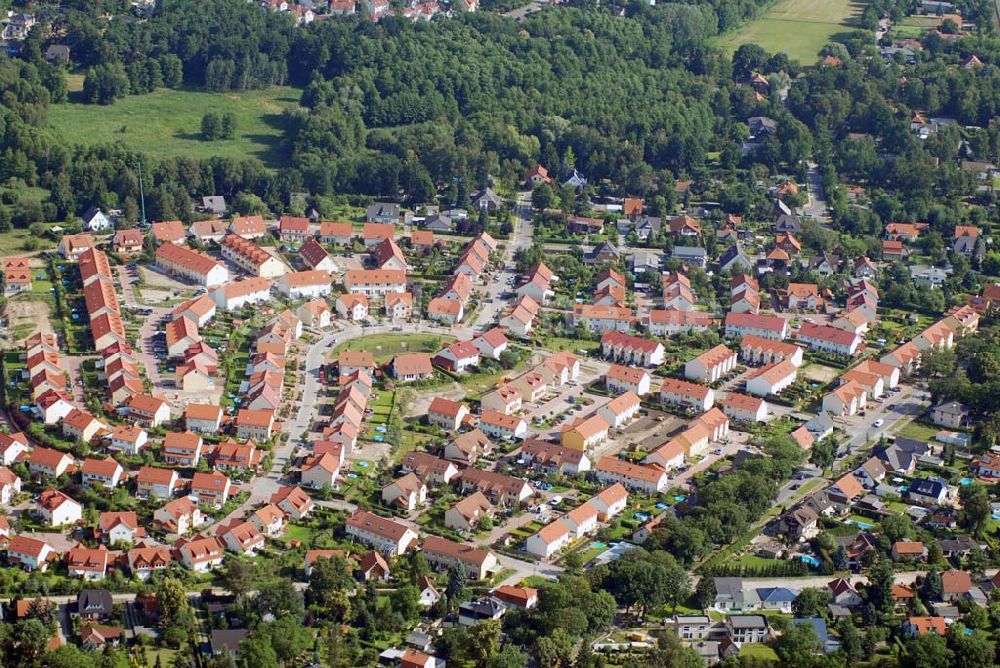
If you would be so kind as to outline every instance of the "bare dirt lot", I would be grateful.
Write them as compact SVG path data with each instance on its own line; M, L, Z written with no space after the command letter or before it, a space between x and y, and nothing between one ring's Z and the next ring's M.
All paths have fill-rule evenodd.
M48 303L40 301L31 301L19 299L9 301L5 309L4 315L8 325L0 335L0 344L5 348L12 347L32 333L39 331L50 333L54 331L49 320L50 310Z
M146 285L152 288L164 288L178 292L190 291L194 287L172 277L146 267L140 267L139 269Z
M814 363L807 365L800 370L804 377L812 381L825 384L830 382L840 375L840 371L832 367Z

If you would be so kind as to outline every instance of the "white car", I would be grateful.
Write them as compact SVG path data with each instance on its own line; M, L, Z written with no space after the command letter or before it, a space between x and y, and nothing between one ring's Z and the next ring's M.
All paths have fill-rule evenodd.
M880 418L875 421L874 420L873 426L877 428L882 426L884 424L884 420Z

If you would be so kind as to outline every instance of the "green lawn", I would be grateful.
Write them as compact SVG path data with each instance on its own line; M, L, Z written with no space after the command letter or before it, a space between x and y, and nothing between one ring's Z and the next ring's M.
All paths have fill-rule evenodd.
M258 157L269 167L281 167L287 158L279 148L282 131L282 114L285 109L297 106L301 92L291 87L273 87L266 90L224 93L161 89L145 95L126 97L109 106L92 105L75 102L50 106L49 117L52 128L69 142L82 144L123 143L158 157L176 157L207 158L216 156L236 158ZM222 113L233 112L237 118L236 136L233 140L202 141L200 137L201 117L208 112Z
M902 428L897 434L898 436L915 440L932 441L941 428L928 424L915 421L911 421Z
M345 342L333 350L334 360L341 350L362 350L371 351L376 363L382 363L386 362L399 353L414 352L420 352L435 353L448 343L455 339L451 336L432 334L381 334L365 336Z
M739 653L741 657L743 656L752 657L764 661L778 661L778 656L772 648L760 643L747 643L742 646Z
M308 527L293 524L289 524L284 535L286 541L297 540L303 544L308 545L313 531Z
M729 52L733 52L744 43L756 43L771 53L782 52L806 65L814 64L820 50L834 34L851 30L850 20L860 14L861 5L850 0L780 0L760 18L749 22L737 30L714 39L715 45Z

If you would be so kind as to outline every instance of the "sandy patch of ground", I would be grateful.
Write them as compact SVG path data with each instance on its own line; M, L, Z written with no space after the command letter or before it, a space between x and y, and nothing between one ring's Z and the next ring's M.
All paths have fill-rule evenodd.
M806 366L801 369L802 375L809 380L820 383L828 383L832 381L840 375L840 371L836 368L814 363Z
M155 288L166 288L178 292L190 290L191 286L180 281L172 277L146 267L140 267L143 279L146 285Z
M152 305L163 305L164 302L174 298L174 293L171 291L167 291L151 289L142 289L140 292L140 297L139 301L142 303Z
M12 347L32 333L39 331L50 333L54 331L49 320L50 310L49 306L46 302L23 300L8 300L4 313L7 324L0 338L0 342L6 348Z
M435 397L442 397L456 401L461 401L465 396L467 392L463 386L456 382L450 385L442 386L420 391L414 392L411 400L408 405L404 418L410 418L416 416L423 416L427 414L430 405Z

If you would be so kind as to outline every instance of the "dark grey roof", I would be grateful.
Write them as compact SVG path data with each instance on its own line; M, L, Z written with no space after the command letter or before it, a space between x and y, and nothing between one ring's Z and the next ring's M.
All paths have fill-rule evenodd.
M113 602L111 594L107 589L85 589L80 591L77 601L78 613L95 613L110 614L113 610Z
M249 631L246 629L231 629L221 630L217 629L211 631L210 643L213 654L234 653L238 652L240 644L249 637Z

